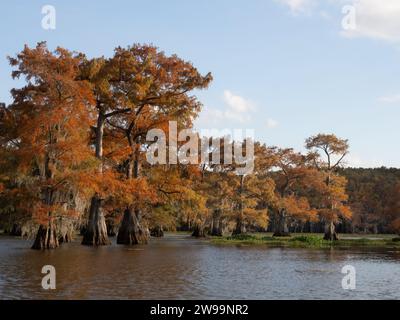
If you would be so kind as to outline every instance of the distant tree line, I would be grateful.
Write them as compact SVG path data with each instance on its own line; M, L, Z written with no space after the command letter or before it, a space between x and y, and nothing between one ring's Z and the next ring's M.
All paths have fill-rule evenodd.
M347 202L351 209L352 213L351 219L340 219L336 228L339 233L381 234L398 232L400 225L400 169L382 167L380 168L340 168L338 173L347 178L346 193L349 197ZM317 233L324 232L325 225L320 221L301 221L293 219L289 223L289 232L306 232ZM269 222L268 231L272 232L275 228L276 218L272 215Z

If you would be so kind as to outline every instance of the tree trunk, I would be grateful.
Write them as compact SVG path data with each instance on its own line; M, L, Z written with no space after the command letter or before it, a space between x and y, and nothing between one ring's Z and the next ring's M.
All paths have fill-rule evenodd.
M101 111L98 116L96 129L95 148L95 156L99 159L101 160L103 155L103 144L104 128L104 124L106 119L103 113ZM100 166L100 171L102 171L102 163Z
M13 236L22 236L22 229L20 224L14 223L12 226L12 228L10 232L10 235Z
M79 229L79 234L82 236L84 236L87 230L87 226L86 224L82 224Z
M147 244L150 237L150 233L148 229L143 226L141 222L141 212L134 204L125 210L123 218L117 236L117 244L132 245L143 244ZM133 179L137 179L139 176L140 165L139 160L140 147L141 145L139 135L134 143L132 136L132 132L133 126L131 126L125 133L132 151L127 163L126 174L128 180Z
M130 245L147 244L149 239L149 233L148 229L142 226L140 222L140 214L139 210L131 207L126 209L124 213L123 219L121 223L117 237L117 244Z
M278 223L276 224L276 228L274 233L273 236L276 237L290 237L290 233L288 229L286 218L286 214L285 210L280 210L280 212L278 214Z
M67 230L62 230L61 236L58 239L59 243L67 243L72 242L73 238L73 230L69 229Z
M109 218L111 219L106 219L106 221L107 233L109 237L114 237L116 236L118 231L118 227L115 223L114 218Z
M238 217L237 219L236 226L232 234L233 235L238 235L246 233L246 228L243 222L242 218Z
M69 233L67 233L58 238L59 243L68 243L72 241L73 239L72 240L72 235Z
M205 230L203 225L196 224L196 226L195 226L193 231L192 236L198 238L205 238L206 236Z
M58 238L59 243L67 243L72 241L75 228L74 224L71 220L61 217L59 222L58 222L56 230L57 230Z
M333 221L330 221L330 222L326 224L325 231L324 240L335 241L339 240L335 229L335 225Z
M243 221L244 213L243 214L244 208L243 200L242 196L244 189L244 181L245 177L243 174L240 178L240 186L239 191L240 197L239 208L239 215L236 220L236 226L232 234L235 235L243 234L246 233L246 229Z
M58 247L59 243L56 234L56 230L54 224L50 221L47 226L41 225L40 226L38 230L36 238L32 247L32 249L39 250L50 249L54 249Z
M219 237L223 235L223 232L222 227L223 223L221 215L221 210L214 210L213 214L212 221L211 235L214 236L219 236Z
M107 245L111 244L107 234L107 229L106 225L105 220L101 206L101 200L96 194L91 200L89 219L82 242L83 245L94 246Z
M150 234L153 237L162 237L164 236L164 232L162 226L159 225L151 229Z
M107 229L104 215L101 206L102 202L98 195L94 195L91 200L89 219L84 235L82 242L83 245L96 246L105 245L109 245L111 244L107 234ZM103 152L103 145L104 125L105 119L104 114L100 112L98 116L97 123L96 131L95 150L95 154L98 159L102 162ZM103 170L103 165L104 164L100 163L99 170L99 174L102 174Z

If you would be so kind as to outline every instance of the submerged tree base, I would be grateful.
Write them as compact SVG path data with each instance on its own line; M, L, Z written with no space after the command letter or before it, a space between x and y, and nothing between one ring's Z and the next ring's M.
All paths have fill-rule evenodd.
M157 237L159 238L164 236L164 232L162 227L161 226L157 226L157 227L152 228L150 232L150 235L153 237Z
M198 226L195 226L194 231L193 229L192 237L200 238L204 238L206 237L206 233L204 227L200 226L196 225Z
M324 240L331 241L337 241L339 240L338 236L336 232L335 225L333 221L331 221L326 224L325 229Z
M14 223L9 233L12 236L22 236L22 230L21 225L20 225L16 223Z
M134 209L130 208L125 210L123 219L120 226L117 237L117 244L130 245L147 244L150 236L148 229L141 225L137 214Z
M339 239L339 238L336 232L328 232L324 234L324 238L322 239L329 241L338 241Z
M223 235L223 232L219 229L212 229L211 234L211 236L220 237L224 236Z
M72 233L67 233L65 234L58 239L59 243L68 243L72 241L73 240Z
M50 226L46 226L40 225L33 246L30 248L37 250L54 249L58 247L59 245L59 241L58 241L55 228L51 224Z
M82 241L82 245L95 246L110 245L111 243L108 237L106 224L104 216L102 212L101 205L101 200L95 196L91 199L90 214L89 219Z
M110 245L111 243L109 239L108 238L107 233L102 230L98 229L94 229L96 230L91 230L86 232L84 236L82 241L82 245L93 246L97 246Z
M61 223L58 228L57 230L58 238L59 243L68 243L73 241L73 237L74 231L75 226L71 223Z

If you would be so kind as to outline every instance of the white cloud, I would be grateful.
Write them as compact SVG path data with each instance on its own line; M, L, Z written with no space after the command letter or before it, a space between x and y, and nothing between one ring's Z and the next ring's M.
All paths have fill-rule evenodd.
M355 7L356 21L356 28L353 30L349 30L343 31L343 35L350 37L367 37L381 39L391 41L400 41L400 0L351 0L352 5Z
M238 121L239 122L246 122L251 120L251 113L255 110L255 106L251 101L240 96L233 94L230 90L225 90L223 94L223 99L227 107L220 115L222 117Z
M225 90L223 96L225 101L232 111L239 113L245 113L254 110L254 106L252 102L240 96L236 95L234 95L231 91L227 90Z
M207 105L200 114L199 118L196 121L196 126L203 128L218 127L221 125L227 125L230 121L236 123L243 123L250 122L256 108L255 104L250 100L239 95L233 93L229 90L224 90L222 97L224 104L223 108L213 108Z
M269 118L266 123L267 128L276 128L279 124L276 120Z
M223 110L206 106L205 106L200 115L196 120L196 127L204 129L205 128L213 128L229 126L229 123L233 122L236 123L243 123L251 121L251 117L250 114L245 114L234 112L229 108Z
M396 103L400 103L400 94L396 94L394 95L390 95L381 97L377 100L380 102L391 104Z
M276 0L288 6L291 12L295 14L301 13L309 11L313 5L314 4L314 0Z
M229 90L224 90L222 98L226 105L222 108L214 108L206 106L200 114L200 117L196 121L196 126L203 128L218 127L221 125L226 125L230 122L235 123L248 123L252 121L254 113L257 109L255 103L248 99L233 93ZM269 129L275 128L279 125L278 121L268 117L264 125Z
M400 0L323 0L318 1L312 0L275 0L289 7L290 11L294 14L309 14L318 10L319 14L322 18L326 18L330 16L326 8L329 7L331 12L339 14L338 18L344 18L348 12L342 13L341 11L344 6L353 6L355 9L355 16L356 22L355 29L341 30L342 35L349 38L362 37L378 39L394 42L400 41ZM337 24L340 25L340 20Z

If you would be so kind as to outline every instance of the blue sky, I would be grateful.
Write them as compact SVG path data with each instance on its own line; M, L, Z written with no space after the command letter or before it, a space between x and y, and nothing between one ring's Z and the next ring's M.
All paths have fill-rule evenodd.
M320 132L333 133L349 140L351 147L348 163L355 166L400 166L399 129L400 107L400 0L257 0L241 1L237 0L103 1L16 1L0 2L1 19L0 24L1 45L0 50L0 101L10 102L9 90L19 84L10 77L11 70L6 59L7 55L15 55L26 44L33 46L39 41L46 40L50 48L61 46L86 53L88 56L111 55L114 47L137 43L152 43L168 53L175 53L186 60L190 60L202 73L213 72L214 80L209 90L197 93L205 108L196 123L197 128L255 129L255 136L268 144L294 148L301 151L306 137ZM56 30L45 30L41 27L42 5L53 5L56 10ZM356 29L344 30L342 24L344 4L355 7Z

